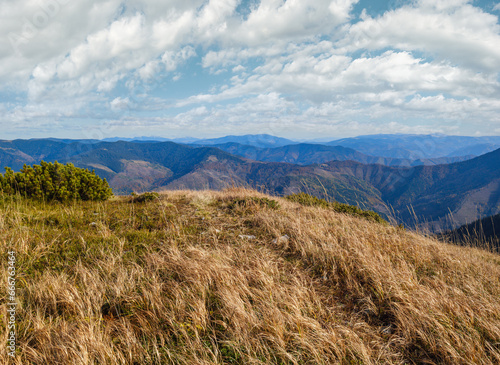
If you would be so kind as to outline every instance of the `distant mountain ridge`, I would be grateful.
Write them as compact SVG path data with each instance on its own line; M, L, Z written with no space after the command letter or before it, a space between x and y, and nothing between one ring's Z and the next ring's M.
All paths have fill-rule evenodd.
M209 146L233 143L261 148L274 148L300 144L338 146L349 148L369 156L415 161L422 160L421 164L431 164L448 163L455 160L445 160L445 158L461 158L465 156L478 156L500 148L500 137L496 136L477 137L459 136L452 136L436 134L424 135L400 134L389 134L369 135L332 140L324 142L302 140L297 141L265 134L256 135L233 135L208 139L180 138L170 139L161 137L109 138L105 141L168 141L185 144ZM435 158L443 159L443 162L432 163Z
M439 157L454 157L468 155L472 154L478 156L496 149L500 148L500 137L496 136L488 137L470 137L439 135L410 135L406 134L386 135L371 135L335 140L324 144L335 146L341 146L348 147L368 155L395 158L411 159L411 160L432 158Z
M261 148L267 148L280 147L299 143L285 138L277 137L271 135L265 134L260 134L258 135L246 135L238 136L232 135L219 138L197 140L193 144L205 146L218 145L228 143L237 143L243 145L247 145L256 147Z
M85 143L108 142L124 141L133 142L172 142L191 145L204 146L224 145L229 143L233 143L260 148L274 148L300 144L334 146L346 147L369 156L416 161L421 160L426 161L438 158L461 158L467 156L478 156L500 148L500 136L477 137L451 136L435 134L427 135L395 134L388 135L384 134L353 137L320 142L313 140L309 141L305 140L297 141L265 134L248 135L232 135L218 138L202 139L189 137L179 138L170 138L150 136L128 138L124 137L112 137L101 140L76 140L49 138L47 140L59 141L67 143L80 142Z

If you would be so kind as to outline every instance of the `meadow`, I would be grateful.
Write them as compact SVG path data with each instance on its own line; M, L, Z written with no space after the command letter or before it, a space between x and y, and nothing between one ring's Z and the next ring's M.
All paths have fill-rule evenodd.
M232 188L222 191L171 191L142 197L115 197L107 201L41 202L14 196L0 196L0 248L1 262L0 362L18 364L419 364L500 364L500 256L480 249L454 246L389 224L358 211L318 204L305 204L303 199L276 198L250 190ZM16 259L16 351L14 360L7 354L8 251L14 251Z

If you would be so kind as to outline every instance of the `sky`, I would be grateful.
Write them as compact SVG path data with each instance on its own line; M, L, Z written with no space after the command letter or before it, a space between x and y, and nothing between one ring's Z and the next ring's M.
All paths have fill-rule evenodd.
M500 135L500 5L497 1L479 0L167 0L160 1L78 0L0 0L0 139L57 137L62 138L94 138L150 136L207 138L233 134L270 134L294 139L335 138L384 133L475 135Z

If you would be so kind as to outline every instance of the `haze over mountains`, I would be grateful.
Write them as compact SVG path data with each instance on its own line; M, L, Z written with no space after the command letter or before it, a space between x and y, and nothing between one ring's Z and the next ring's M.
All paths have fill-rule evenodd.
M214 139L198 140L192 143L199 145L222 145L228 143L235 143L262 148L276 148L300 143L347 147L367 155L381 157L412 160L448 157L458 157L471 155L478 156L496 149L500 148L500 137L495 136L477 137L450 136L437 134L427 135L395 134L388 134L361 136L334 140L326 142L294 141L263 134L259 135L229 136Z
M78 167L93 169L102 177L107 179L116 194L154 190L187 188L194 189L219 189L233 185L251 186L279 195L283 195L304 191L323 198L331 199L373 210L411 226L415 225L424 226L434 231L453 228L479 218L500 213L500 149L481 155L452 156L457 151L482 152L500 144L500 137L408 136L372 136L344 139L340 143L356 146L364 152L348 147L334 145L335 141L325 144L299 143L280 138L264 135L251 136L230 136L220 139L197 141L195 146L170 142L150 141L145 137L130 141L67 140L47 139L0 141L0 164L18 170L25 164L35 164L42 160L74 163ZM386 156L374 156L374 152L380 152L385 149ZM406 155L419 159L401 158ZM439 158L440 153L448 155Z
M227 143L236 143L244 145L248 145L261 148L269 148L280 147L298 143L298 142L283 138L269 135L265 134L261 134L257 135L248 135L238 136L232 135L219 138L197 140L193 144L209 146L210 145L219 145Z
M388 134L384 135L376 135L362 136L337 140L327 143L329 145L338 145L351 148L363 153L370 155L386 157L410 159L416 159L442 157L453 157L471 155L481 155L494 150L500 148L500 137L496 136L476 137L449 136L437 134L429 135L421 135Z
M120 137L108 138L101 141L113 142L118 141L167 141L186 144L208 146L222 146L228 144L236 144L264 149L282 147L297 144L308 144L346 147L370 156L384 157L407 160L433 159L437 158L450 157L478 156L500 148L500 137L496 136L476 137L452 136L436 134L428 135L392 134L370 135L339 139L323 142L300 140L294 140L263 134L258 135L246 135L240 136L232 135L213 139L180 138L171 139L160 137L148 137L124 138Z

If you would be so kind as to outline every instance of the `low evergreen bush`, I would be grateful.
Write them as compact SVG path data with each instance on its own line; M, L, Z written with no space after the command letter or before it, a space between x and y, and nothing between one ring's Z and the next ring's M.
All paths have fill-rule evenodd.
M75 167L73 164L49 163L42 160L40 165L29 166L25 164L19 172L15 172L7 166L5 174L0 174L0 190L3 194L10 195L20 195L24 197L47 201L58 201L62 202L72 200L85 200L102 201L107 199L113 195L112 191L106 179L102 179L92 171Z

